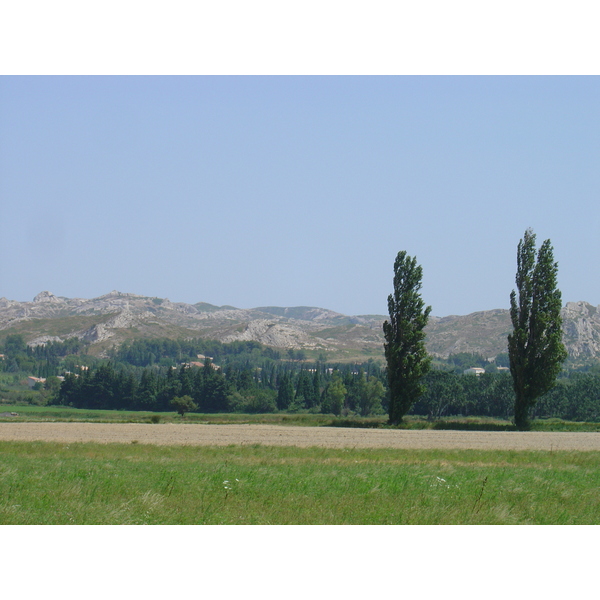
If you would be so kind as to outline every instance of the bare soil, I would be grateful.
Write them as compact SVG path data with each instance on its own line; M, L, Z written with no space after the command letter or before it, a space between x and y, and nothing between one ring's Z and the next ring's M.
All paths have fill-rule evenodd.
M108 443L131 443L165 445L255 445L343 448L452 449L513 450L557 450L600 451L600 432L482 432L415 430L382 430L347 428L306 427L246 424L211 425L195 424L113 424L91 423L0 423L0 441L50 441L66 443L85 442Z

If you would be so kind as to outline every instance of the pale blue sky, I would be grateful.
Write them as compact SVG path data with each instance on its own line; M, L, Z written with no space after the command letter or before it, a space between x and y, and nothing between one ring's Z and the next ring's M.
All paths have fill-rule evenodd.
M582 300L600 305L600 168L600 79L596 77L458 77L454 76L246 77L0 77L0 296L27 301L43 289L67 297L92 297L116 290L193 303L231 304L238 307L311 305L351 314L386 314L396 253L404 249L424 266L423 297L438 316L507 307L514 280L517 244L527 226L554 244L564 302Z

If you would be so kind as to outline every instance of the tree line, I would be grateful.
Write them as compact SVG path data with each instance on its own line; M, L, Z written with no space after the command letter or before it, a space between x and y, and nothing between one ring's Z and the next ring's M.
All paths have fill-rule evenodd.
M59 376L64 369L69 367L64 360L67 356L77 357L86 353L90 343L75 337L60 342L52 341L34 346L28 346L23 336L19 334L12 334L5 338L2 348L4 358L1 364L1 370L10 373L28 372L38 377Z
M353 364L332 368L323 365L295 370L279 366L272 369L237 369L231 366L226 373L209 366L197 367L127 369L125 365L106 363L68 375L63 383L55 388L51 403L90 409L118 409L156 411L173 411L175 399L187 396L196 404L192 410L203 413L231 412L254 413L287 412L307 412L349 416L354 415L369 416L382 415L389 411L389 396L385 384L386 374L378 368L371 368L371 374ZM509 373L475 375L432 369L423 378L424 391L406 414L424 416L431 420L447 417L484 416L508 419L513 415L515 396L512 378ZM567 420L596 421L600 419L600 374L574 372L558 381L550 391L540 397L533 411L534 418L559 418Z
M509 419L514 415L515 395L512 376L508 373L490 374L475 376L437 370L431 370L424 378L425 391L415 402L408 414L426 416L432 420L455 416L485 416ZM553 388L538 398L531 414L532 418L556 418L565 420L599 422L600 418L600 376L596 373L572 372L557 380Z
M162 366L173 366L182 362L197 361L199 355L209 356L217 361L226 359L233 364L238 364L250 361L255 362L262 359L278 361L284 358L279 350L271 348L255 341L237 341L225 343L214 340L207 340L202 338L180 339L155 338L136 340L124 343L110 351L109 358L116 362L129 364L142 367L157 365Z
M340 415L345 414L384 414L385 390L382 371L373 365L367 365L367 370L351 365L334 368L318 363L308 368L300 367L295 369L289 365L266 365L262 368L238 368L230 364L224 369L217 368L207 359L204 366L156 367L137 369L109 362L67 374L50 403L80 408L172 411L174 399L186 396L192 400L197 411L206 413L225 412L265 413L279 411L297 412L302 411Z

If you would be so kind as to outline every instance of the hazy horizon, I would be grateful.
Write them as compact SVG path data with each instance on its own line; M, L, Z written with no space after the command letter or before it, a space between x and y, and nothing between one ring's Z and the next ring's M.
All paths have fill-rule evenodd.
M231 307L236 309L249 310L263 308L316 308L338 312L326 306L303 305L293 304L284 306L272 304L265 304L254 306L241 306L231 303L225 303L220 305L216 305L200 300L192 302L184 302L167 296L165 297L158 297L163 300L168 300L173 303L182 303L193 305L202 303L207 304L221 308L226 307ZM73 296L63 296L58 294L54 294L51 290L42 290L29 299L19 299L2 297L10 301L25 302L32 302L37 295L45 292L49 292L58 298L91 300L103 297L115 292L122 294L151 298L157 297L150 296L130 291L114 290L93 297ZM339 313L347 316L377 316L388 317L387 311L384 313ZM465 316L472 313L456 313L443 315L432 313L431 317L441 318L453 316ZM497 307L489 309L471 311L473 313L494 310L509 310L509 307ZM575 300L563 298L562 304L563 308L568 302L588 302L584 299Z

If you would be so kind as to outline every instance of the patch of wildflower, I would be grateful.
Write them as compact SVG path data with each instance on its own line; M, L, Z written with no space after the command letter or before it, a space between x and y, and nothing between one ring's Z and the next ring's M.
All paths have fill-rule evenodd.
M438 476L437 475L430 485L430 487L444 487L450 489L448 488L454 487L447 483L445 479Z
M224 480L223 482L223 486L225 490L225 498L227 498L228 494L233 488L233 484L228 480ZM235 482L239 483L241 481L237 478L236 477Z

